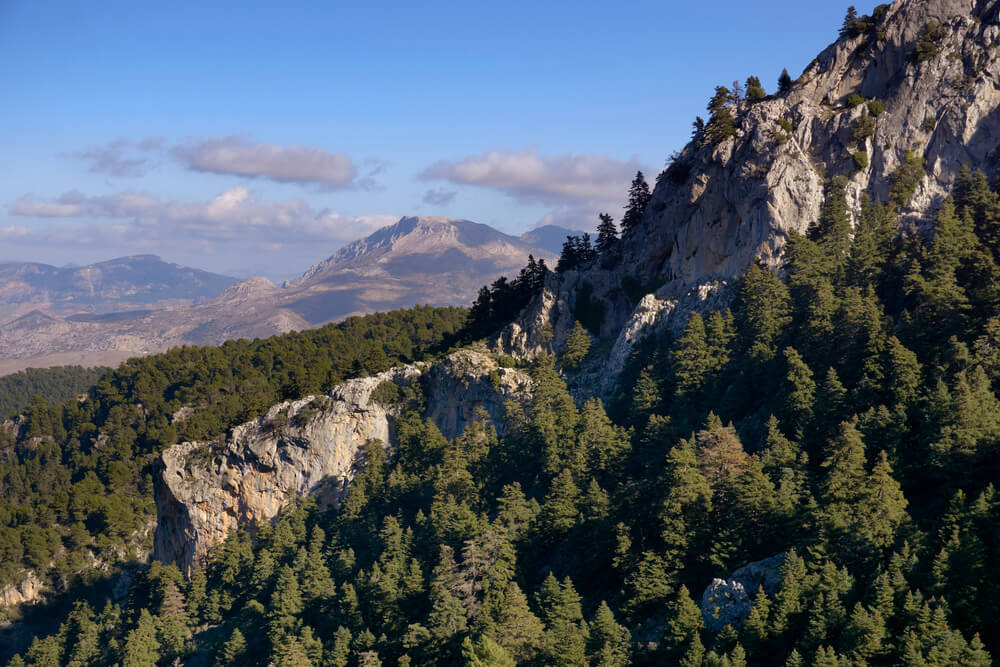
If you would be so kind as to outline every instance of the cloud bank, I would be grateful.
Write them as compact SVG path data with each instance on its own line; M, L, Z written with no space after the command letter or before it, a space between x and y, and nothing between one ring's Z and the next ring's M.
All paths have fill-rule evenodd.
M378 160L369 160L358 166L349 155L301 145L286 146L275 144L250 142L246 137L232 135L192 141L172 148L169 154L186 168L192 171L232 175L253 179L260 178L280 183L315 184L327 189L371 188L374 184L372 177L381 171L384 165Z
M123 192L105 196L88 196L73 190L51 200L22 197L9 208L13 216L37 218L95 218L111 222L73 226L54 231L46 230L56 240L84 239L88 242L100 242L101 238L111 236L118 239L123 232L140 236L144 241L193 239L212 242L252 240L258 243L302 244L323 241L342 243L368 234L380 227L397 222L398 215L347 216L328 210L315 210L300 198L277 201L264 201L246 187L236 187L224 191L208 201L200 202L161 201L146 192Z
M493 189L505 193L521 203L553 205L578 204L582 202L615 201L624 198L629 184L636 171L642 169L637 158L623 161L605 156L581 153L558 156L542 156L536 148L530 148L516 153L495 151L466 157L458 162L440 161L424 169L417 177L422 180L444 180L455 184L470 185Z

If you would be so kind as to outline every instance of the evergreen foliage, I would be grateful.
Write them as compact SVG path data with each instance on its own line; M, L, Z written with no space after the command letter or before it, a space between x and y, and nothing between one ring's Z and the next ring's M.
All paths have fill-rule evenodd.
M784 95L791 91L794 82L786 69L783 69L778 79L778 95Z
M128 597L96 614L94 601L71 605L50 637L36 637L10 664L165 664L214 658L219 664L368 664L989 665L1000 644L993 565L1000 556L1000 497L994 485L1000 464L1000 401L997 397L1000 304L982 278L994 275L996 195L980 175L963 171L929 235L897 235L896 202L864 201L853 232L842 180L830 181L820 217L805 234L789 238L786 279L756 264L734 285L733 310L693 314L679 335L638 346L610 414L598 399L575 403L553 359L541 356L531 368L531 396L510 406L503 434L478 423L452 441L410 408L396 419L396 445L389 450L371 442L339 508L321 508L309 498L287 507L272 523L240 529L215 548L187 583L172 565L139 568ZM139 472L164 443L152 440L150 422L185 404L209 405L227 395L209 379L189 379L183 404L164 399L173 379L228 363L237 378L247 377L238 352L271 353L293 365L321 362L295 346L314 339L300 334L277 343L260 341L210 350L188 349L136 362L106 376L81 407L30 406L3 473L4 564L43 566L54 554L105 539L115 530L122 545L149 513L116 524L114 498L148 503L149 487ZM360 327L437 342L460 325L461 311L419 310L351 323L354 334L326 365L326 377L423 353L424 346L384 345L376 355ZM696 602L707 585L748 562L784 553L777 583L752 591L748 618L710 634ZM289 395L292 373L274 359L255 381ZM205 423L165 420L180 435L209 427ZM42 489L69 488L65 498Z
M86 368L78 366L58 366L43 369L31 368L0 377L0 417L16 415L33 403L39 396L46 404L59 404L86 393L104 376L108 369L104 368Z
M628 234L639 224L651 198L650 190L641 171L637 171L636 175L631 183L628 195L628 200L622 220L621 225L623 235Z

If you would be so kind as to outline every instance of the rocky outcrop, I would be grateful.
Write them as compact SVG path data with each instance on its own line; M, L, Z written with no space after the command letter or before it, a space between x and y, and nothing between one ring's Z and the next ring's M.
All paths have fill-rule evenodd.
M823 51L807 68L787 93L752 103L746 99L731 107L737 123L736 135L714 145L697 137L675 156L670 166L660 175L642 221L621 243L621 260L613 271L602 267L551 276L542 294L493 342L507 353L522 357L560 351L575 318L584 286L608 304L600 329L601 339L615 341L603 368L591 370L611 385L637 341L672 321L671 328L682 326L690 311L724 307L731 290L704 290L705 286L734 280L756 261L778 268L789 233L805 231L819 217L828 178L839 175L848 179L847 194L852 215L858 216L863 195L887 201L896 170L905 162L908 150L925 161L926 173L901 215L904 224L919 225L933 218L962 166L983 169L992 180L1000 173L1000 57L1000 3L996 0L898 0L877 16L872 29L856 37L843 37ZM940 26L933 40L937 53L920 61L913 55L926 27ZM624 298L622 284L645 285L650 295L636 303ZM870 136L856 136L854 130L863 116L875 120ZM849 106L848 99L854 94L883 105L877 116L866 103ZM867 165L860 169L853 156L860 151L867 155ZM695 297L703 293L708 298L699 306Z
M182 443L164 451L154 477L158 522L154 542L154 557L161 562L178 564L185 572L234 528L273 518L281 508L298 497L315 496L321 504L336 504L363 461L364 444L371 442L392 445L394 420L401 410L400 405L380 403L378 388L387 381L404 388L419 383L427 406L427 414L448 438L457 436L472 419L484 419L503 429L503 402L529 391L529 378L519 371L500 368L487 354L464 349L433 365L421 364L399 367L373 377L350 380L334 388L328 395L306 398L273 406L263 418L234 428L230 437L207 443Z
M45 587L43 582L34 571L28 571L24 577L18 582L9 584L0 588L0 607L30 603L34 602L42 598L43 592Z
M789 93L753 104L741 102L737 111L739 133L716 146L692 142L677 156L675 168L660 179L641 225L626 244L625 263L641 277L658 276L672 281L675 294L706 280L730 279L742 273L756 257L776 265L789 232L804 230L819 217L825 179L838 174L849 177L848 196L857 213L862 193L887 200L893 174L910 150L925 158L928 172L905 212L914 221L933 216L962 166L984 169L990 177L996 175L996 148L1000 134L1000 60L995 59L1000 29L997 3L969 0L898 0L887 11L870 33L838 40L809 65ZM877 116L873 135L855 141L851 135L860 117L872 114L864 104L849 108L847 98L853 94L883 102L884 112ZM942 27L935 56L920 62L913 55L922 30L934 21ZM869 166L858 170L852 156L857 150L868 153ZM779 120L791 124L791 133L780 127Z
M729 625L735 626L740 624L749 616L754 599L761 588L769 596L775 593L780 583L780 569L787 555L783 553L760 561L753 562L735 571L726 579L715 578L704 592L701 603L701 610L706 629L714 633Z

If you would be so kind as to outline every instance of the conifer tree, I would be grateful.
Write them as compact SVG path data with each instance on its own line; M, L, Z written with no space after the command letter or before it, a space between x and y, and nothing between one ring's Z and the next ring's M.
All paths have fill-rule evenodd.
M748 362L758 367L768 362L776 356L780 337L790 320L790 301L787 288L773 273L755 264L747 272L740 281L738 297L734 312L737 328L743 341L743 349L747 351Z
M661 392L653 373L653 368L649 366L641 370L632 392L631 409L632 423L639 428L642 428L651 415L658 411L661 401Z
M886 376L888 383L890 405L904 411L913 406L919 397L919 390L921 383L921 367L915 354L904 346L897 337L893 336L887 340L887 361Z
M538 518L539 528L547 541L556 542L563 538L576 523L579 512L577 505L580 495L579 489L575 483L571 472L568 468L562 470L553 480Z
M537 596L541 617L547 627L544 636L543 653L552 664L586 665L586 644L588 633L583 617L580 598L568 577L561 584L557 582L550 572L541 585Z
M669 490L661 511L661 535L665 545L664 556L672 568L680 569L696 539L696 530L711 510L712 493L708 483L700 471L693 444L683 440L668 452L665 485Z
M705 129L705 140L712 145L717 145L726 139L733 136L737 133L736 121L730 110L730 106L733 102L734 93L724 86L717 86L715 92L708 105L710 117Z
M783 69L781 74L778 79L778 92L780 95L784 95L791 91L793 85L793 81L788 72L787 69Z
M868 195L863 195L860 214L851 244L846 276L847 282L860 288L875 284L882 278L891 249L891 245L896 231L897 221L889 209L880 202L874 202Z
M591 474L596 476L609 475L615 478L631 448L626 431L612 422L608 417L600 400L594 397L586 401L581 409L577 436L578 446L586 457L587 468Z
M162 654L166 657L174 657L184 654L187 641L191 636L191 632L188 626L188 617L183 594L173 581L168 581L164 590L164 595L158 618L158 636Z
M95 622L93 610L85 601L79 601L74 604L73 610L59 630L60 643L65 647L65 656L66 664L72 667L79 667L90 664L97 659L101 649L100 643L100 626Z
M269 607L268 632L273 646L278 646L287 635L297 633L298 617L303 612L303 604L299 584L295 573L290 566L284 565L279 571Z
M686 586L682 585L678 590L676 597L670 603L667 610L667 619L663 643L667 655L679 661L688 651L693 642L697 642L701 646L700 636L704 628L701 611L692 599ZM701 653L705 652L702 646Z
M845 18L839 33L841 37L852 37L856 36L855 31L857 27L858 19L857 11L854 6L850 6L847 11Z
M631 636L628 630L616 622L613 612L603 600L595 613L593 620L590 624L590 635L588 645L589 664L604 667L623 667L630 664L630 644Z
M809 238L818 244L829 265L829 274L837 285L842 280L851 246L851 236L852 228L846 200L846 191L847 179L842 176L830 178L824 189L824 200L818 221L809 231Z
M577 368L586 357L589 352L591 344L591 338L585 327L578 321L576 321L573 328L569 334L566 341L566 346L561 358L562 365L567 368Z
M623 235L630 233L639 224L651 198L650 190L641 171L637 171L636 175L631 184L628 197L628 203L625 208L625 213L622 219L621 227Z
M515 581L508 583L496 628L498 638L501 644L510 655L519 663L532 660L542 645L544 626L531 610L527 600Z
M749 76L745 83L746 99L751 102L755 102L763 99L766 97L766 93L758 77L754 76Z
M122 667L147 667L156 663L160 658L160 644L157 638L156 625L155 620L147 609L142 609L136 628L129 632L126 639Z
M671 349L671 367L673 371L673 381L675 400L679 400L688 408L694 407L693 399L704 387L707 378L714 365L714 361L710 356L704 322L701 316L696 312L692 312L682 333Z
M602 256L606 256L611 253L616 246L618 241L618 231L612 216L605 212L599 214L600 221L597 228L596 250Z
M783 413L784 417L782 421L787 424L796 434L801 434L807 423L812 418L816 387L811 370L794 348L788 347L784 352L787 369L782 394Z
M247 651L247 644L244 636L238 627L234 629L229 638L223 645L219 653L218 658L219 663L223 665L235 665L242 664Z

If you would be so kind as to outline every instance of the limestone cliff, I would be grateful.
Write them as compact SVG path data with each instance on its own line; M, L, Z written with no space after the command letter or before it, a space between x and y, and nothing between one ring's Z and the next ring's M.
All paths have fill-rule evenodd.
M234 528L274 517L283 506L304 495L316 496L321 504L337 503L363 461L359 452L369 440L392 445L394 421L401 406L380 404L376 389L387 381L404 388L419 383L428 415L448 438L458 436L471 419L482 416L502 430L504 401L522 395L530 389L528 377L519 371L501 368L486 354L463 349L438 363L402 366L373 377L350 380L334 388L327 396L312 396L274 406L261 419L234 428L230 436L211 442L186 442L165 450L154 475L157 522L153 556L161 562L178 564L185 572Z
M871 27L856 37L844 36L824 50L805 70L788 92L755 102L743 100L732 107L737 133L715 145L698 136L677 154L658 180L640 225L622 241L621 259L612 270L599 268L553 276L543 292L495 342L502 349L519 357L560 350L576 315L582 286L607 303L600 329L602 338L617 340L609 369L613 374L632 345L670 316L680 326L689 311L710 309L698 296L720 294L713 286L740 276L755 259L780 267L782 249L791 231L803 231L819 217L826 181L837 174L848 178L848 201L856 217L863 194L886 201L896 172L909 151L925 160L926 174L900 215L904 223L917 225L933 218L962 166L983 169L991 179L998 175L997 146L1000 141L1000 3L996 0L901 0L874 12ZM628 301L621 288L626 278L654 293L654 300ZM870 136L854 131L863 116L875 122ZM853 156L863 151L868 163L860 169ZM866 102L850 105L852 94ZM919 42L927 47L917 56Z

